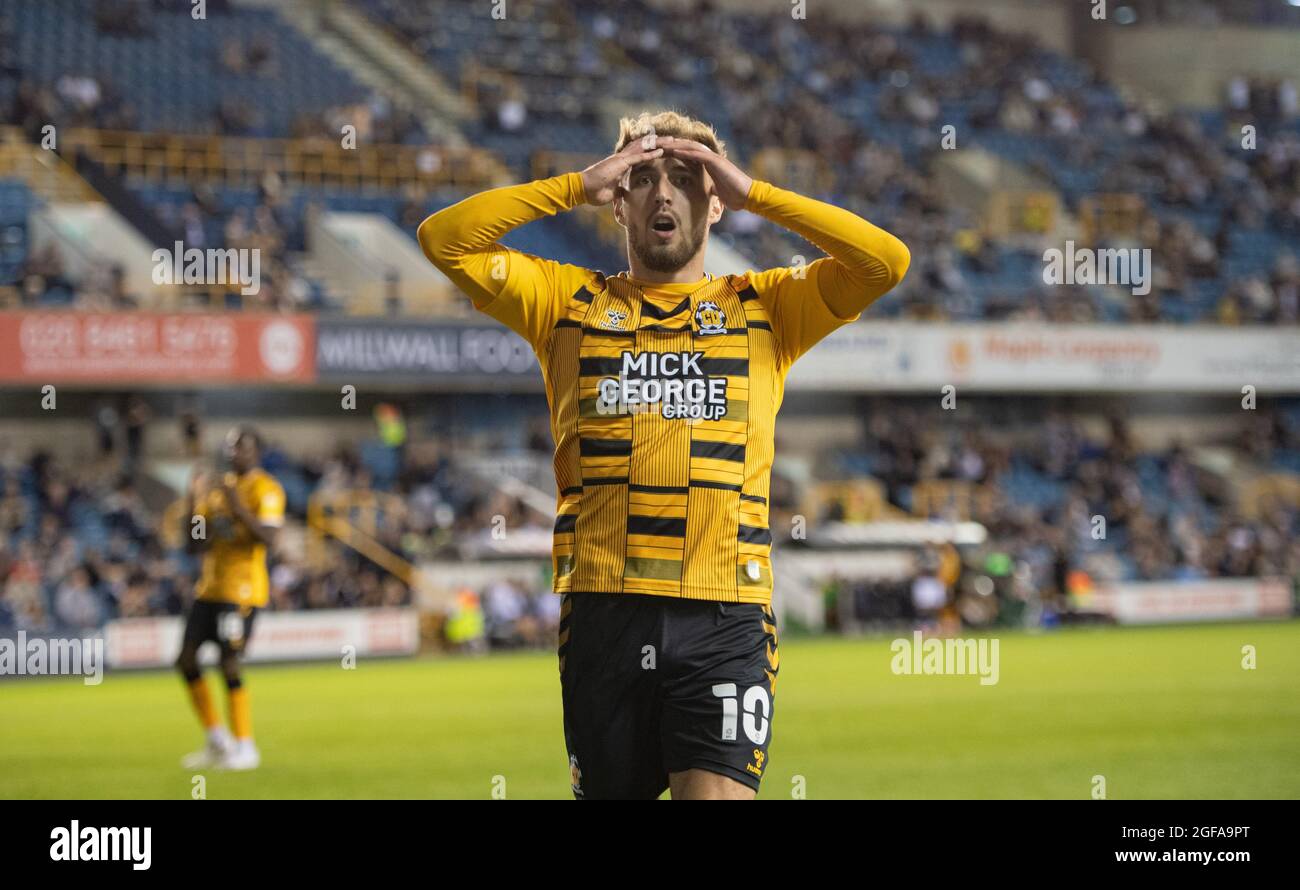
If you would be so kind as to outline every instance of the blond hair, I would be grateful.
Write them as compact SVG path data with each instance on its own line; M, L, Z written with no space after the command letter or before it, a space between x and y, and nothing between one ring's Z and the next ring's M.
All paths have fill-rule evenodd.
M621 119L619 135L614 148L616 154L632 141L653 133L660 136L669 136L688 139L699 142L720 156L727 157L725 143L719 139L713 127L708 124L670 110L655 113L643 112L635 118L627 117Z

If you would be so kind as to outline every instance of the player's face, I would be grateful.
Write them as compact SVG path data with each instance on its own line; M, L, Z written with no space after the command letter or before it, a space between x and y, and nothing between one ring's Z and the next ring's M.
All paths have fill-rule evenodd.
M253 468L257 462L257 447L252 437L245 435L241 436L238 431L232 431L227 437L225 444L225 453L235 471L242 474Z
M629 248L647 268L657 272L676 272L692 260L703 247L709 225L720 217L721 205L712 194L711 182L701 165L669 157L661 157L633 168L629 173L616 208L616 215L627 231Z

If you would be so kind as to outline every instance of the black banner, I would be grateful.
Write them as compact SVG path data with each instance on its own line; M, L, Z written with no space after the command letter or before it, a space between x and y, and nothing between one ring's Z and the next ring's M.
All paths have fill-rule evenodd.
M304 879L385 874L382 870L458 861L496 867L502 855L516 863L545 861L525 855L549 856L578 836L590 848L592 832L616 832L627 856L637 838L626 833L633 825L569 812L561 834L538 829L537 814L515 807L485 809L452 802L405 805L375 801L116 802L40 801L3 805L5 865L57 875L132 881L157 876L168 879L223 872ZM823 804L815 816L783 814L763 817L765 843L791 862L813 857L823 867L849 868L865 881L910 866L928 881L937 874L982 875L984 880L1013 876L1045 878L1098 870L1177 877L1200 874L1229 881L1243 870L1262 866L1281 876L1290 863L1295 802L1122 802L841 801L832 813ZM716 828L717 817L686 813L672 817L677 832L700 819L694 838ZM490 850L489 860L460 847L466 833L510 849ZM663 842L648 839L642 856L658 859Z

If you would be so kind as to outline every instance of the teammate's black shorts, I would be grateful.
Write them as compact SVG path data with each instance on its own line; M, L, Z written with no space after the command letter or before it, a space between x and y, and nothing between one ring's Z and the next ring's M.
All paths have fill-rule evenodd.
M668 773L700 768L732 778L756 790L765 769L772 730L774 685L778 668L776 625L770 609L758 604L728 603L631 594L576 593L564 595L561 608L559 647L565 738L574 795L580 799L657 799L669 785Z
M207 641L217 642L223 657L233 654L241 654L251 638L254 622L258 609L230 603L195 600L190 607L184 630L184 644L195 648Z

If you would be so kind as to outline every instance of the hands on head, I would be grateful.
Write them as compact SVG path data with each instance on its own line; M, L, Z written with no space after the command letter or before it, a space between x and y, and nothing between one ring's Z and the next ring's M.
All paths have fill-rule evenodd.
M664 155L664 148L654 147L650 137L630 142L620 151L605 158L582 171L583 186L588 205L601 206L612 202L630 170L639 164L654 160ZM650 150L642 147L646 144L651 144Z
M583 184L588 203L598 207L613 201L629 172L637 165L664 157L675 157L687 162L700 164L708 175L710 194L716 194L725 208L733 210L743 209L753 180L729 160L718 155L702 143L678 137L651 134L631 142L621 150L582 171Z

